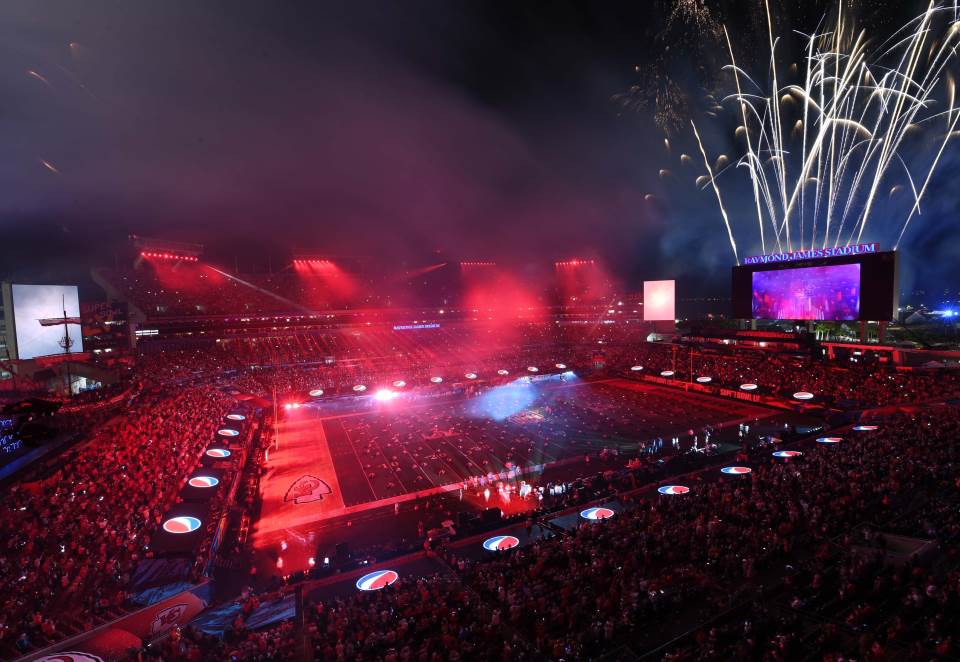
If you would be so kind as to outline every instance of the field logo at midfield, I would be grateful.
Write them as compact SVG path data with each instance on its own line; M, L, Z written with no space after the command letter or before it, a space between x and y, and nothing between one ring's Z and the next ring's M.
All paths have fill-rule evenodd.
M105 662L101 657L81 652L68 651L38 658L35 662Z
M187 604L183 603L179 603L159 611L151 624L151 635L159 634L168 630L176 626L181 616L186 612Z
M332 490L326 482L312 475L304 475L297 479L290 487L286 493L283 500L285 502L292 502L296 504L303 504L322 500L324 496L332 493Z

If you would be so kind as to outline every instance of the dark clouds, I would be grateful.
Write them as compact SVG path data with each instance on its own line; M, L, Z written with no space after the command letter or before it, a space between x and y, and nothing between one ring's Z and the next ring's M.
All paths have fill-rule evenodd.
M8 95L0 131L9 148L2 160L6 192L0 202L0 222L30 239L25 224L68 229L86 242L102 233L119 237L134 232L201 241L209 245L294 247L413 260L438 247L456 256L530 259L599 252L623 265L653 228L644 210L640 161L626 165L644 128L636 122L618 122L607 98L625 82L610 74L616 67L583 51L552 60L557 68L574 62L578 71L550 71L538 85L532 67L549 64L561 42L556 34L533 56L518 51L525 35L501 43L496 26L483 16L461 15L440 5L368 6L303 4L297 12L288 4L164 2L160 3L23 3L4 6L2 83ZM530 93L527 84L542 88L543 96ZM60 173L49 172L39 160L53 164ZM49 84L25 74L36 70Z
M0 250L1 275L63 273L69 266L108 261L129 232L204 242L213 256L250 267L304 249L418 263L438 249L454 258L529 262L588 254L602 258L626 281L684 274L692 286L723 292L731 256L712 195L693 186L701 167L679 168L675 162L689 137L679 137L673 153L667 153L649 116L620 116L609 98L632 83L632 67L653 61L649 3L552 3L548 5L430 2L105 2L20 2L0 4L0 140L0 230L7 236ZM674 180L657 181L661 166L676 171Z

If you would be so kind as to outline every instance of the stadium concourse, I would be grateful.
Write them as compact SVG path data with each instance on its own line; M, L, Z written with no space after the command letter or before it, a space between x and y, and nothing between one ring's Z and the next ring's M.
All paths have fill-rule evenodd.
M800 656L818 646L844 656L950 655L957 623L956 406L960 382L950 370L898 370L875 361L814 361L809 354L676 336L672 342L647 342L640 325L557 325L550 319L498 327L466 319L438 327L406 329L390 323L333 324L210 335L188 334L141 342L123 392L63 412L80 436L69 450L29 468L4 491L0 529L0 656L33 659L70 650L105 659L581 659L599 655L710 659L706 654ZM874 569L886 584L871 585Z

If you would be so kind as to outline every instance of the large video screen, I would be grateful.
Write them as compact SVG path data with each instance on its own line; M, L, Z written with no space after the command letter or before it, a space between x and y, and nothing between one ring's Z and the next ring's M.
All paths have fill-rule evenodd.
M676 320L675 301L675 280L661 280L659 281L644 281L644 307L643 317L645 321L672 321Z
M17 358L27 359L64 353L64 349L61 344L65 329L64 325L41 326L39 319L64 317L64 310L68 317L80 317L78 288L74 286L44 285L28 285L12 284L11 289L16 340ZM66 328L72 341L71 352L83 352L82 336L80 325L68 324Z
M734 318L745 319L851 321L857 320L888 321L894 318L898 302L898 255L894 252L876 252L868 254L735 266L732 271L732 312Z
M860 319L860 264L845 264L770 271L757 271L752 274L752 318L759 319L831 320L835 321Z

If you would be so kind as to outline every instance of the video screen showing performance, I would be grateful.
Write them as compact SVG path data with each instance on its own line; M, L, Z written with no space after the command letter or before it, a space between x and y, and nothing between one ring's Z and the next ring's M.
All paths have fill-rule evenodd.
M878 251L873 246L869 252L857 254L854 247L847 250L848 255L836 257L806 257L810 252L776 254L766 261L760 257L732 268L731 293L731 313L738 319L842 322L866 320L886 322L895 319L899 312L899 255L896 251Z
M634 0L530 2L105 1L9 0L0 4L0 82L3 88L0 217L0 662L960 662L960 187L960 110L953 85L960 68L960 0Z
M757 319L781 319L846 321L860 319L860 264L845 264L769 271L757 271L752 274L752 318Z

